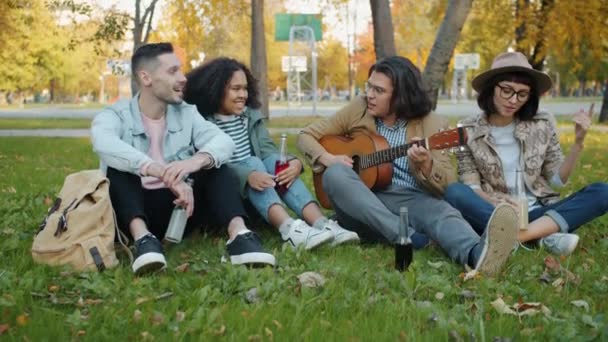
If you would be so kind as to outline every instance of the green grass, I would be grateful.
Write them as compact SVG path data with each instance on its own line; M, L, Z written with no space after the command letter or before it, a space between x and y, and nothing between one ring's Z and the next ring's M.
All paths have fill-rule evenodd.
M569 280L565 272L551 275L551 281L561 278L566 282L561 288L539 281L547 254L544 250L519 251L510 259L504 272L494 279L477 279L465 282L459 277L463 268L450 261L436 246L417 252L409 273L399 273L393 270L393 252L390 247L374 245L326 247L311 252L283 250L277 233L262 228L263 243L277 255L278 268L252 270L219 263L227 237L198 235L167 251L169 265L167 273L135 279L123 254L121 266L102 273L81 273L34 264L29 250L36 227L46 212L48 200L58 192L66 174L82 169L97 168L98 162L87 139L0 138L0 252L0 339L5 340L136 340L275 340L329 340L376 341L411 340L415 341L464 340L493 341L501 337L516 340L608 340L608 280L605 263L608 258L608 216L598 219L580 229L581 241L575 255L560 260L561 265L575 275L577 279ZM608 180L607 134L591 133L580 161L563 193L568 195L590 182ZM509 304L520 302L541 302L552 311L548 317L541 315L519 317L499 314L489 303L500 297ZM296 276L307 271L319 272L328 280L322 288L310 289L299 286ZM245 298L245 292L257 287L259 303L249 304ZM589 303L589 312L570 304L576 299ZM571 134L561 137L567 149L573 138ZM185 263L190 265L184 274L175 267ZM303 176L307 185L312 184L309 170ZM461 295L466 290L476 295L472 299Z

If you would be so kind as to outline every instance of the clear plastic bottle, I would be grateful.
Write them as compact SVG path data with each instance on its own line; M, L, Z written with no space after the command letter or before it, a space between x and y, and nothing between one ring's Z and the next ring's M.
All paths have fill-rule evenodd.
M519 167L516 171L515 188L515 198L518 204L519 228L522 230L526 230L528 227L528 201L525 184L523 171Z
M400 211L399 234L398 241L395 246L395 268L399 271L403 271L407 270L412 261L413 257L413 249L412 242L410 238L408 232L409 226L408 207L401 207Z
M188 218L187 212L185 208L181 206L176 205L172 212L166 233L165 232L164 240L171 243L177 244L181 242L182 240ZM193 185L193 181L189 177L186 181L187 184L191 186Z
M275 169L274 176L278 175L280 172L289 167L287 160L287 134L281 134L280 147L280 155L279 159L275 162ZM284 185L278 185L278 181L275 188L278 193L283 194L287 191L287 187Z

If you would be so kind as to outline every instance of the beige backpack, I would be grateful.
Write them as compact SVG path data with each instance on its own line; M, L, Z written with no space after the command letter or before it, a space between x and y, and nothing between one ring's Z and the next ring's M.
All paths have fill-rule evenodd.
M52 265L61 265L68 264L79 270L96 270L101 271L118 265L114 245L115 237L118 232L119 240L124 247L123 237L117 229L114 213L109 194L109 181L100 170L85 170L67 176L59 194L40 226L37 234L34 239L31 251L35 262Z

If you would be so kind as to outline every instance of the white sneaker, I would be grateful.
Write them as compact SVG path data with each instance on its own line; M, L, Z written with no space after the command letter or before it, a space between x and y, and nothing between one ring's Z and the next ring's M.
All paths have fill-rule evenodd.
M500 272L517 243L518 223L518 217L514 208L507 204L503 203L498 205L494 211L481 238L483 244L483 249L476 265L475 270L487 276L493 276Z
M347 230L342 227L334 220L328 219L324 226L324 230L332 233L333 237L332 246L334 246L348 242L357 243L361 240L360 239L357 233Z
M579 236L575 234L561 233L554 233L539 240L539 245L547 249L551 253L555 255L562 256L566 256L571 254L576 248L579 241Z
M297 248L303 245L306 250L312 249L332 240L334 236L332 232L313 228L308 225L303 221L298 218L291 223L289 232L285 235L282 234L282 238L293 247Z

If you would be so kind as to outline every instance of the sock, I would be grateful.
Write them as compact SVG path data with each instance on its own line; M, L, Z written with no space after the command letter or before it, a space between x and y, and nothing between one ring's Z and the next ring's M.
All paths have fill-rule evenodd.
M279 231L282 236L287 236L291 229L291 224L295 221L291 218L288 218L281 223L279 227Z
M481 242L477 244L470 250L468 258L468 265L472 268L474 269L479 261L480 256L483 249L483 243Z
M248 228L244 227L243 229L237 232L235 237L236 239L236 236L245 234L251 232ZM226 244L230 244L234 239L229 239Z
M154 236L151 232L147 232L137 236L133 236L134 241L137 241L144 237L148 235L150 235Z
M325 225L329 219L327 217L323 216L322 216L313 223L313 227L320 230L323 230Z

